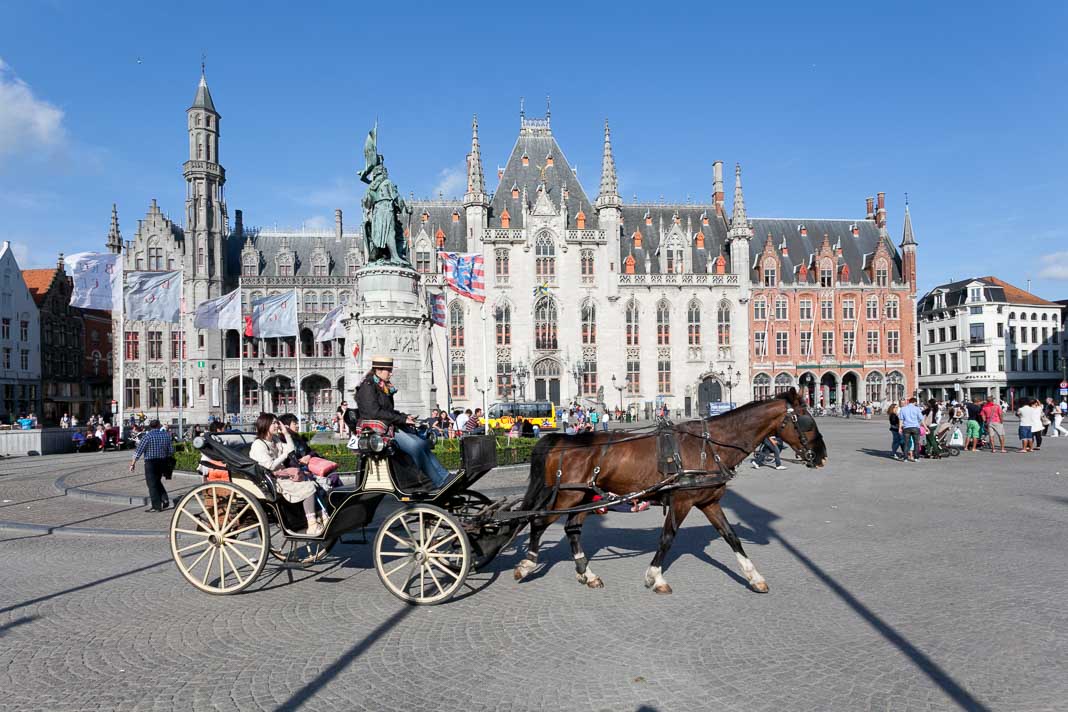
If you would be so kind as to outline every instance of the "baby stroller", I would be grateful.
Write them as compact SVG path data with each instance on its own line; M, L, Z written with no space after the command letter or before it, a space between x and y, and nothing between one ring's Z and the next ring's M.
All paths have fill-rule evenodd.
M950 422L949 427L937 430L935 437L940 454L955 457L959 455L965 444L965 439L962 430L962 422L960 418L955 418Z

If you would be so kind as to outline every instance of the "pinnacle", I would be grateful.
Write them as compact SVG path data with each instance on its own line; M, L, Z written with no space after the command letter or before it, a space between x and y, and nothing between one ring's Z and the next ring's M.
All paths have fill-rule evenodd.
M609 201L619 202L618 193L618 182L612 150L609 122L606 117L604 132L604 142L601 183L598 199L599 204Z

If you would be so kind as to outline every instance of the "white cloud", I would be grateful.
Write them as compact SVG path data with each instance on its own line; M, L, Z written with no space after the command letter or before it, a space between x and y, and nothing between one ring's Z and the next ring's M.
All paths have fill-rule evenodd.
M457 166L446 168L441 170L438 176L438 181L433 190L433 196L436 197L440 194L447 198L459 196L466 188L466 164L462 163Z
M11 67L0 58L0 155L28 152L36 149L59 147L65 140L66 134L62 124L64 115L63 111L51 104L36 97L31 88L15 74Z
M35 252L31 249L29 244L19 241L11 241L11 251L17 262L20 270L43 268L49 266L47 258L40 254L40 249ZM54 267L54 260L52 264Z
M1061 251L1042 256L1040 261L1041 267L1038 273L1038 277L1047 279L1068 280L1068 251Z

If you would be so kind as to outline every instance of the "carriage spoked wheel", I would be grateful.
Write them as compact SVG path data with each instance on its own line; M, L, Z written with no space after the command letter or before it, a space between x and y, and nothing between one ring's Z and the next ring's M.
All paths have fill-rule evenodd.
M471 545L459 521L443 509L434 506L422 504L399 510L388 517L379 529L374 542L375 567L382 582L392 594L409 603L423 605L442 603L452 597L463 583L471 565Z
M476 515L488 505L492 504L492 500L482 493L472 490L465 490L450 496L444 504L444 508L452 514L460 518L472 517Z
M180 500L172 517L169 536L172 555L182 576L199 590L213 594L234 594L246 589L264 568L270 546L270 537L265 510L257 499L242 489L226 482L214 482L197 486Z

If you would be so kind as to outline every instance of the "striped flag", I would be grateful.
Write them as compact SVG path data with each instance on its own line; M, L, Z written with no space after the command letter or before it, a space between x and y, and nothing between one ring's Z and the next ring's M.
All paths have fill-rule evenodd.
M442 327L446 327L445 300L445 294L428 294L428 298L430 309L431 320L434 325Z
M447 285L460 295L479 302L485 302L484 260L482 254L449 252L439 252L439 256L442 261L444 277Z
M135 271L126 273L125 304L125 318L132 321L156 321L178 323L181 304L182 281L180 272Z
M294 290L277 295L260 298L252 301L251 331L253 336L260 337L272 337L295 336L298 332L297 323L296 296Z
M346 329L343 322L348 316L347 305L343 304L328 312L314 327L314 332L315 340L320 342L340 338L346 338Z
M221 297L203 302L196 307L194 322L194 328L219 329L241 329L243 324L241 312L240 290L235 290Z

